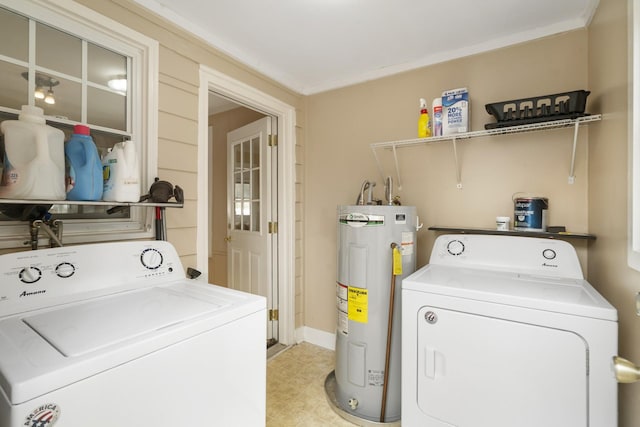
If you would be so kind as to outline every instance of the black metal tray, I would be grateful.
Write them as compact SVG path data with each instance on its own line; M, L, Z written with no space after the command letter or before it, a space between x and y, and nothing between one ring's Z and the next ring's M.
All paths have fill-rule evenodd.
M490 129L565 119L574 119L582 116L589 115L585 112L586 100L591 91L580 90L575 91L566 92L534 97L491 103L485 105L486 111L494 117L497 121L496 123L489 123L485 125L485 129Z

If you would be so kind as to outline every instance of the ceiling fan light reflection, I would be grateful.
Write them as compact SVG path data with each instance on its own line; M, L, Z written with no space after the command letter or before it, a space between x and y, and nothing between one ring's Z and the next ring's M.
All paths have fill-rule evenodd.
M124 78L116 78L108 81L108 87L114 90L121 92L126 92L127 88L127 80Z
M55 104L55 99L53 95L53 91L51 90L50 89L47 93L46 97L44 98L44 102L51 105Z
M37 99L44 99L45 97L45 93L42 87L36 87L34 94L34 97Z

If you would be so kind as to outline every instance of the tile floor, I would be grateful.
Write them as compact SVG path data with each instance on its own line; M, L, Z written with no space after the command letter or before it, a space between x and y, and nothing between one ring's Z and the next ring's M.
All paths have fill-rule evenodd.
M266 427L354 427L355 425L336 414L327 401L324 386L325 379L330 372L334 370L335 364L333 351L307 343L301 343L284 350L269 359L267 363L267 389L266 408L267 416Z

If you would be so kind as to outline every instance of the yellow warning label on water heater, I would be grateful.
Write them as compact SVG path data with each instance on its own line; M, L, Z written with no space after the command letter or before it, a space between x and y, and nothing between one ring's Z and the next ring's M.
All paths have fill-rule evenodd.
M400 251L397 247L393 247L393 275L402 275L402 256Z
M348 287L348 320L364 323L368 323L368 289L353 287Z

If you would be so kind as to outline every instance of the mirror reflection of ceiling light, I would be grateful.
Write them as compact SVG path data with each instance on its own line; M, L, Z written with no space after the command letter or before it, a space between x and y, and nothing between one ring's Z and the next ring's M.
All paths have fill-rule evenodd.
M34 97L37 99L44 99L45 97L45 93L43 88L39 86L37 86L34 93Z
M35 72L35 85L34 98L44 100L44 102L51 105L55 104L54 91L51 89L61 83L56 79L43 73ZM28 81L29 79L29 72L24 72L20 75ZM45 93L45 91L48 86L48 89Z
M126 93L127 89L127 81L126 76L122 75L118 75L108 81L108 87L114 90L122 93Z
M53 92L50 87L47 93L47 94L44 99L44 102L51 105L55 104L55 100Z

